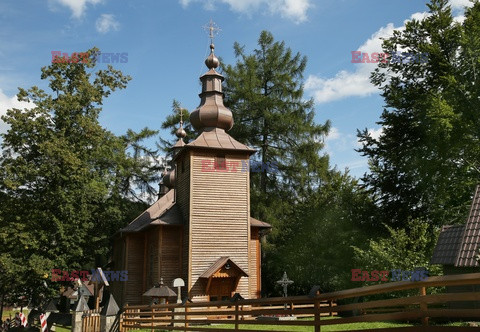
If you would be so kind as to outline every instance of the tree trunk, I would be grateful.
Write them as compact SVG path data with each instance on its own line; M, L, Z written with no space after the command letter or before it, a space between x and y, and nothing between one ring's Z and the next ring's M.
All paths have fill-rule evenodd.
M0 301L0 321L2 321L3 313L4 303L5 295L6 294L2 293Z
M262 151L261 162L262 162L261 169L262 170L260 174L261 178L261 183L260 185L262 194L266 196L267 186L267 171L263 172L265 166L267 161L267 157L266 157L268 145L267 136L268 138L268 133L267 122L265 118L264 120L263 133Z

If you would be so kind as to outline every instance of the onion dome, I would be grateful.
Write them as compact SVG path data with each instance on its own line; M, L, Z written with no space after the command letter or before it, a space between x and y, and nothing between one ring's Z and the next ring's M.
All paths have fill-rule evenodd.
M175 170L171 170L167 172L162 179L162 181L163 185L164 185L170 189L172 189L175 185Z
M169 189L164 183L163 179L166 175L168 173L166 169L162 172L161 176L161 180L159 184L159 188L158 199L159 199L165 195L169 190Z
M223 103L222 83L225 78L215 70L220 64L220 62L214 53L214 46L212 42L210 46L211 52L205 61L206 66L209 68L209 71L200 77L202 84L202 91L199 95L201 99L200 105L190 114L190 121L195 129L199 131L216 128L222 129L227 131L231 129L234 122L232 113Z
M209 69L213 69L218 67L220 63L218 58L215 56L214 51L214 45L213 42L210 46L211 51L210 55L206 58L205 63L206 65Z
M181 139L185 138L187 134L185 130L183 128L182 124L181 124L180 128L178 128L175 134L179 139Z

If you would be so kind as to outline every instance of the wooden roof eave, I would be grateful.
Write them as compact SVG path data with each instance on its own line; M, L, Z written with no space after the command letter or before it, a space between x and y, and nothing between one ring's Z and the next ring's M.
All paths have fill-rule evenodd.
M201 278L207 279L211 278L215 274L222 269L222 268L227 262L231 262L232 267L238 270L242 276L248 277L249 275L231 259L229 257L223 256L222 256L214 263L204 272L198 277Z

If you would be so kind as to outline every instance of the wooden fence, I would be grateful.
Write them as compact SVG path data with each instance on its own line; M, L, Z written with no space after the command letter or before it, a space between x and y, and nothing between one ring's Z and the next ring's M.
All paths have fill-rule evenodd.
M480 301L480 292L445 293L445 291L428 295L426 289L453 286L480 285L480 273L469 274L431 277L424 281L414 282L410 281L392 282L329 293L293 297L210 302L198 302L182 304L169 304L150 306L126 306L120 318L120 332L129 331L141 328L184 331L225 331L225 328L215 328L215 324L229 325L234 331L251 332L257 330L240 328L239 325L304 326L312 327L311 331L320 332L322 326L354 323L360 322L401 321L416 322L422 326L410 327L384 328L373 330L378 332L395 331L423 331L427 332L458 331L479 331L479 327L441 326L446 319L480 319L480 309L474 309L474 305L462 309L454 308L453 304L466 301L471 304ZM337 313L343 317L335 319L320 319ZM374 299L378 296L397 296L390 299ZM347 304L349 300L362 299L367 301ZM290 320L290 317L306 317L310 319ZM430 320L436 320L436 325L430 326ZM365 332L370 330L351 330L358 332ZM334 305L339 300L346 303ZM404 294L415 292L413 296Z
M100 332L100 309L94 309L92 310L84 311L83 315L82 316L82 332Z

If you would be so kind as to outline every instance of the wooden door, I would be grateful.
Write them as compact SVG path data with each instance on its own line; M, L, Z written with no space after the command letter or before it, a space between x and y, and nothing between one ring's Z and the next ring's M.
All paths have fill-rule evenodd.
M210 300L212 301L229 299L232 295L234 293L235 289L234 290L236 278L232 277L223 277L221 278L212 278L211 285L209 291Z

